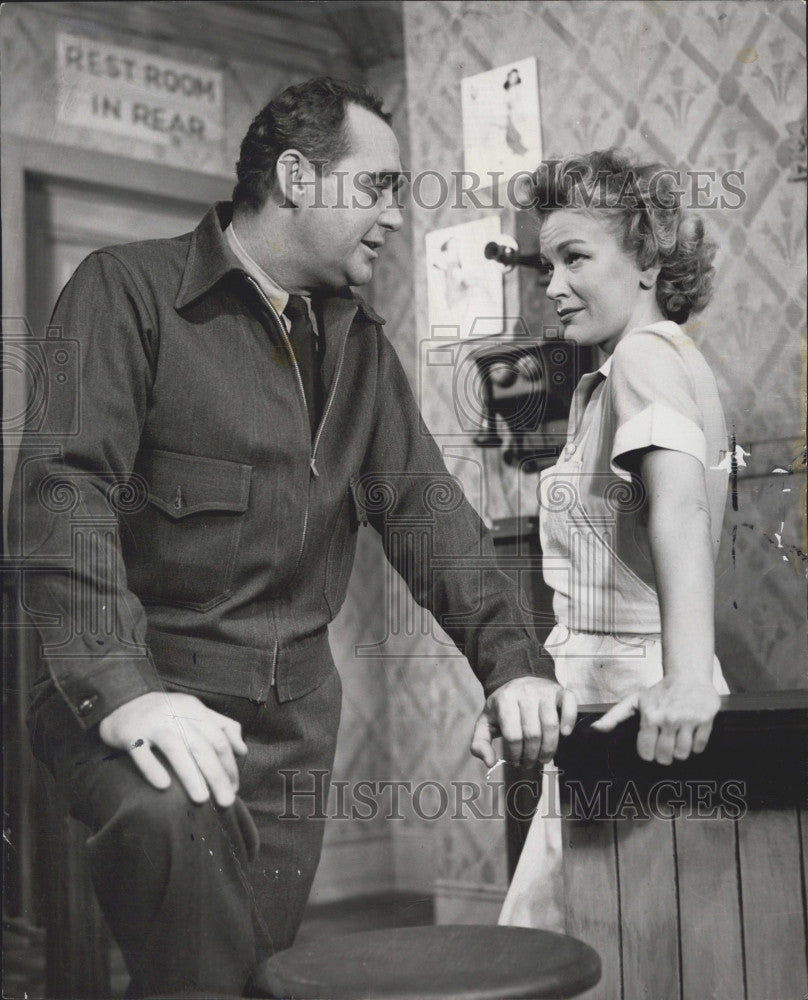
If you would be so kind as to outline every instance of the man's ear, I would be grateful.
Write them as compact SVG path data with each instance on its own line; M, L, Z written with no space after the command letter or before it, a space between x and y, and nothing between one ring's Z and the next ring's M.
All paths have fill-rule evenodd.
M652 289L656 284L661 268L660 266L654 266L641 271L640 284L643 289Z
M279 156L276 166L276 177L278 190L281 198L281 207L299 207L304 199L306 185L312 183L309 174L313 173L313 169L307 158L296 149L287 149Z

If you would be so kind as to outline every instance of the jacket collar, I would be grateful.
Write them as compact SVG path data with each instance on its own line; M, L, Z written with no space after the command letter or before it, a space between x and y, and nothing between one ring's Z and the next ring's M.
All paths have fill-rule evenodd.
M175 308L180 310L210 291L224 277L234 271L243 273L244 269L228 244L223 232L232 220L232 203L220 202L211 208L191 235L190 245L179 290L175 300ZM347 288L328 297L351 300L372 323L383 325L385 321L362 298Z
M376 324L380 325L384 325L386 320L382 317L359 295L350 290L350 296L367 319Z
M218 203L209 210L191 236L190 245L180 286L175 302L175 308L182 309L206 293L225 276L233 271L242 270L240 263L228 245L223 233L232 218L232 207L230 203Z

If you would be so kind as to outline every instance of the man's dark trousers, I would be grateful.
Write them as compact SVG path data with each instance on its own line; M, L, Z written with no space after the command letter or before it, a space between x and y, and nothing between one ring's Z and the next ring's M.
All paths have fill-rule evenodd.
M187 689L214 710L239 721L250 752L240 764L240 791L234 807L222 810L211 802L193 805L175 776L165 792L152 788L139 773L128 754L112 750L101 742L96 728L83 732L58 695L51 697L31 720L33 745L68 795L71 814L89 827L88 851L94 887L108 923L125 957L132 980L130 996L149 996L187 991L241 995L252 971L263 959L293 943L320 856L326 801L316 804L312 798L299 793L318 786L327 794L328 780L333 762L341 699L340 680L335 670L323 684L302 698L280 704L273 699L262 705L243 699Z

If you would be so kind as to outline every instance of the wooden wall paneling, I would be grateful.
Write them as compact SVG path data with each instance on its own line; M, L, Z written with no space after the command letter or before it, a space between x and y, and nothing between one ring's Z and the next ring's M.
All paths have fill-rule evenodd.
M3 915L22 919L24 924L33 925L33 894L32 877L33 845L30 833L33 821L32 794L32 760L25 744L25 717L28 701L28 687L24 670L17 670L17 664L26 665L26 646L30 646L30 636L22 629L4 628L3 633L3 719L5 731L11 735L4 748L3 765L4 840L3 847ZM11 573L3 582L3 610L6 623L19 619L19 604Z
M559 745L555 762L562 776L560 794L568 799L567 815L624 816L608 824L616 829L623 992L612 989L610 1000L740 1000L807 1000L806 955L806 862L808 839L802 827L806 806L805 774L808 761L808 691L726 695L714 724L711 741L704 753L668 766L645 764L636 758L637 717L603 737L590 726L604 706L583 706L572 736ZM586 886L593 877L566 869L584 863L585 852L568 849L565 842L565 874L568 881L577 876L584 902L572 892L565 901L573 934L583 926L577 910L588 905ZM746 813L734 824L729 813L731 783L743 794ZM657 818L664 808L682 807L676 820L635 818L646 805ZM713 799L713 818L699 818L705 790L722 795ZM675 800L659 799L664 784L678 790ZM605 813L600 788L620 793L608 796Z
M679 816L674 820L680 908L680 933L682 964L682 1000L741 1000L744 996L742 939L739 891L735 853L735 828L732 819L699 819Z
M25 286L26 278L25 255L19 251L25 244L25 178L24 171L25 157L23 144L3 136L2 148L3 162L0 172L0 206L2 210L2 278L3 323L7 318L22 317L26 315ZM3 364L2 379L4 423L25 411L27 395L25 386L14 365L8 361ZM18 452L18 444L3 437L3 474L2 493L3 515L3 551L7 553L6 538L7 513L13 475Z
M215 1L177 3L172 0L151 0L147 3L105 4L94 2L59 2L55 0L46 4L25 2L18 6L36 10L43 8L70 29L93 32L100 26L117 31L125 31L131 35L135 44L152 45L155 39L165 40L210 53L214 59L226 58L266 63L313 76L326 72L358 80L361 76L344 41L332 27L309 20L302 26L283 13L260 9L256 4L233 4Z
M738 821L739 853L748 1000L802 997L808 989L800 860L801 847L796 810L761 810L749 812Z
M672 820L656 818L616 821L616 833L621 910L621 934L624 994L626 1000L647 997L674 1000L680 996L680 981L676 879Z
M46 813L43 832L46 871L42 886L47 895L42 901L44 922L46 930L46 995L50 998L81 998L85 1000L99 1000L112 995L110 984L109 933L93 890L85 847L88 830L69 816L66 798L57 791L53 780L44 767L37 767L37 779L42 782L41 797Z
M622 985L620 945L620 911L614 822L588 822L583 820L565 819L563 823L563 872L567 919L567 932L593 946L601 957L602 975L599 984L585 995L587 1000L621 1000L624 996Z

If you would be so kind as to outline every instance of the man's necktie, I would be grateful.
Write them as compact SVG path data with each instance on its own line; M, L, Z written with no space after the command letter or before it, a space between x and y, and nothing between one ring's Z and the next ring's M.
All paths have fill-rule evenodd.
M306 302L300 295L290 295L284 313L290 322L289 337L301 377L308 411L312 437L314 436L319 420L320 414L317 369L317 356L314 331Z

